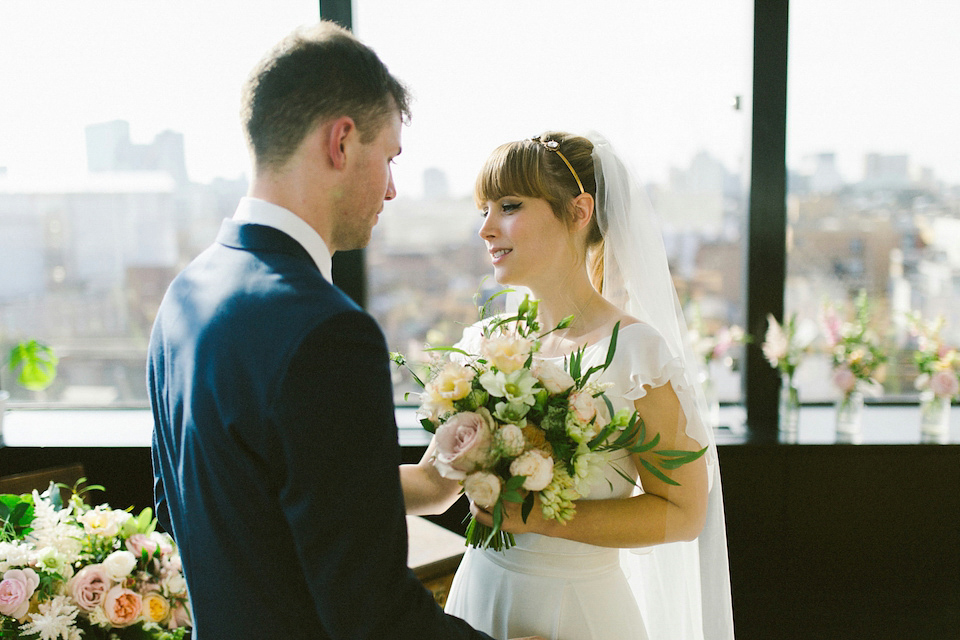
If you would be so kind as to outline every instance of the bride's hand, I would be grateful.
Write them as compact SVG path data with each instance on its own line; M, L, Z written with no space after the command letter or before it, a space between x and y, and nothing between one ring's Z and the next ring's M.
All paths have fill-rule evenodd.
M533 506L525 523L522 517L522 503L503 501L504 515L501 527L502 531L515 534L526 533L538 533L545 534L549 523L543 517L538 493L535 497ZM494 526L492 511L481 508L471 501L470 508L472 513L480 523L490 527Z

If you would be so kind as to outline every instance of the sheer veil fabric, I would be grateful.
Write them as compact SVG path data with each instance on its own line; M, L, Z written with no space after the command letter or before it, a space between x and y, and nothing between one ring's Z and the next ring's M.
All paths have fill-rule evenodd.
M665 340L672 355L680 360L682 375L672 381L687 419L686 433L708 449L706 455L709 483L707 522L700 536L694 541L665 544L639 550L621 550L621 560L639 604L651 640L728 640L734 637L725 526L717 450L712 428L704 424L705 401L698 379L699 361L693 355L681 306L671 277L659 222L643 187L608 141L598 133L592 132L586 136L594 145L593 155L597 179L597 217L604 239L604 296L620 308L655 328Z

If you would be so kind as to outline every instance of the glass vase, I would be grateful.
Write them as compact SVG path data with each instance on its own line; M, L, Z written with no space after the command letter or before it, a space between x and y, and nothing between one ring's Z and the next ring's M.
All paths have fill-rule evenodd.
M796 435L798 430L800 407L799 397L797 388L792 381L792 377L784 375L782 380L779 397L778 424L779 432L784 436L788 438Z
M3 424L7 401L9 397L9 393L7 391L0 389L0 446L3 442Z
M700 373L700 380L705 399L706 409L705 421L707 426L714 429L719 427L720 419L720 406L719 397L716 388L710 375L709 370L705 368Z
M920 425L921 435L926 439L938 440L945 439L949 431L949 422L951 405L949 397L940 397L929 391L920 394Z
M839 442L859 442L862 435L862 422L864 399L862 392L854 390L844 394L836 403L836 433Z

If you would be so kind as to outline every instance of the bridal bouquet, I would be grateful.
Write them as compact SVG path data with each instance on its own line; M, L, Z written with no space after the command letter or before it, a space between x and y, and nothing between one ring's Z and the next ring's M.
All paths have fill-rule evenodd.
M460 481L467 496L494 516L492 530L471 519L466 532L468 545L499 550L514 546L513 536L501 531L505 501L522 503L521 515L525 522L539 495L543 517L563 523L574 517L576 500L587 495L615 453L652 453L658 465L640 457L640 464L665 482L678 485L664 473L699 458L705 451L656 450L659 434L646 441L645 425L636 412L614 410L604 393L605 386L590 379L610 365L615 353L619 324L614 328L604 364L582 371L583 348L565 360L565 367L535 358L542 336L537 319L537 302L526 297L514 315L492 319L484 324L476 353L450 346L433 350L453 353L453 358L435 363L427 383L414 376L424 389L420 411L424 428L436 436L437 449L433 463L443 477ZM572 320L570 316L551 331L567 327ZM393 360L402 365L407 363L396 353ZM614 466L618 473L632 483L632 479Z
M867 392L876 396L881 390L880 384L884 374L884 365L887 358L880 348L880 337L869 327L870 313L866 293L862 290L854 302L855 311L854 318L849 321L843 320L834 306L826 303L821 310L821 321L828 348L831 350L834 370L833 381L845 398L855 391Z
M0 637L36 640L125 639L182 640L190 637L191 618L180 558L169 535L156 532L151 509L144 509L138 516L103 505L90 507L83 501L82 492L75 492L68 504L61 504L59 489L52 484L46 492L21 495L0 495Z

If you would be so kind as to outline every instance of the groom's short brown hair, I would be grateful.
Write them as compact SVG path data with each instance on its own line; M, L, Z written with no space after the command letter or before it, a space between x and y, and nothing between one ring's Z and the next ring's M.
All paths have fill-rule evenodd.
M252 71L243 88L241 111L241 122L257 168L279 168L290 158L308 133L320 122L346 115L353 119L364 143L372 141L389 117L398 111L404 120L409 119L409 95L402 83L391 75L377 55L348 31L331 22L322 21L315 25L298 28L270 50Z

